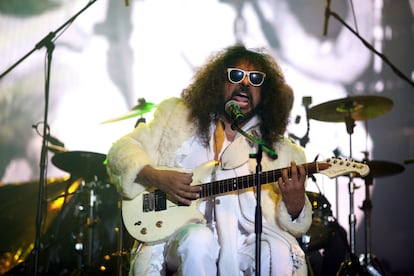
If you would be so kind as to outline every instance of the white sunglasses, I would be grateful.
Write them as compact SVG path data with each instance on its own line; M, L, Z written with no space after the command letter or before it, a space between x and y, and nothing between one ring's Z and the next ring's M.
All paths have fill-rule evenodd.
M228 80L232 83L236 84L240 83L244 79L247 74L249 82L252 86L260 86L263 84L266 74L262 72L258 71L245 71L241 69L235 68L227 68Z

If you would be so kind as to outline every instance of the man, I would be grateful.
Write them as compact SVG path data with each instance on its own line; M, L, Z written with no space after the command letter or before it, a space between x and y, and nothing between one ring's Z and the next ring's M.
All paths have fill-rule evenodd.
M260 249L260 270L263 275L306 275L305 255L295 239L307 231L312 221L312 208L305 194L306 175L303 167L295 165L305 163L305 155L301 149L283 136L293 101L293 92L286 83L279 67L270 55L249 50L243 46L237 45L223 50L211 58L208 63L197 72L193 81L182 93L182 98L169 99L160 104L149 125L141 124L131 133L114 143L108 154L108 170L112 180L125 198L124 205L140 196L152 186L165 193L170 201L178 204L170 209L185 208L196 200L203 217L201 221L191 221L180 225L165 237L134 246L130 275L157 275L176 272L181 275L252 275L256 270L255 211L257 204L254 183L243 189L237 189L207 197L199 184L207 182L195 178L194 171L206 164L214 164L208 176L208 181L230 179L255 173L258 160L249 157L249 153L257 153L259 147L245 137L252 136L277 153L277 158L265 152L260 164L263 172L291 166L290 170L284 169L275 182L261 186L262 226ZM144 236L154 233L146 228L139 233ZM231 108L237 116L226 105L230 100L237 105ZM235 125L239 126L248 135L241 135ZM145 207L139 206L136 211L145 214ZM178 216L170 215L169 220L179 220ZM165 222L163 218L158 226L161 230ZM181 172L167 167L186 169ZM150 210L150 216L155 216L157 211ZM142 220L138 219L133 226L141 224ZM166 74L175 72L168 70L162 70Z

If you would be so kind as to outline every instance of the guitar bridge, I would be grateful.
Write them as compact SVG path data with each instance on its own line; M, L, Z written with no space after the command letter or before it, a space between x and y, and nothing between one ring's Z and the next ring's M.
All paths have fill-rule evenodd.
M160 190L155 190L154 192L150 192L146 194L143 195L143 212L158 211L166 210L166 194Z

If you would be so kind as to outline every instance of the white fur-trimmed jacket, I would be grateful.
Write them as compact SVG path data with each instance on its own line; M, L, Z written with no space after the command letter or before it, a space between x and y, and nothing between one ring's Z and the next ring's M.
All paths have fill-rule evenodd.
M160 104L154 115L154 120L147 124L140 124L134 131L118 140L111 148L108 154L108 170L112 183L116 185L121 194L127 199L131 199L144 191L146 186L134 182L137 175L145 165L150 165L156 167L160 166L173 167L177 149L181 146L184 141L195 135L195 127L187 122L188 110L180 99L171 98ZM296 263L295 275L306 275L306 264L303 253L296 240L309 229L312 221L312 208L307 197L301 215L297 220L293 221L288 213L285 205L281 198L276 182L268 188L262 188L263 224L263 234L281 236L290 244L291 252ZM306 162L303 150L288 139L284 139L276 145L275 149L278 154L277 160L272 160L263 155L262 166L263 171L273 170L290 166L291 161L301 164ZM241 193L240 200L244 217L254 219L254 198L248 193ZM230 233L227 237L218 238L223 249L220 259L226 259L226 251L224 243L232 237L227 225L220 226L217 221L219 230L223 227L228 228L222 233ZM255 162L253 159L249 165L251 172L255 172ZM225 275L222 270L220 274Z

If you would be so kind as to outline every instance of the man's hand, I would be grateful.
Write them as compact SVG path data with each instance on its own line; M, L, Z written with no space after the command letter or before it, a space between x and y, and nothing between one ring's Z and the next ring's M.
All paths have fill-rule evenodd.
M145 185L158 187L162 191L170 195L173 200L180 202L186 205L191 205L191 200L199 198L199 192L201 191L201 187L197 186L191 186L193 173L188 173L171 170L166 170L156 169L148 165L141 170L135 181Z
M294 219L298 217L305 203L305 185L306 173L304 167L296 166L296 162L291 162L290 173L288 169L282 169L282 176L278 180L278 185L282 195L282 198L286 206L289 213L292 217Z

